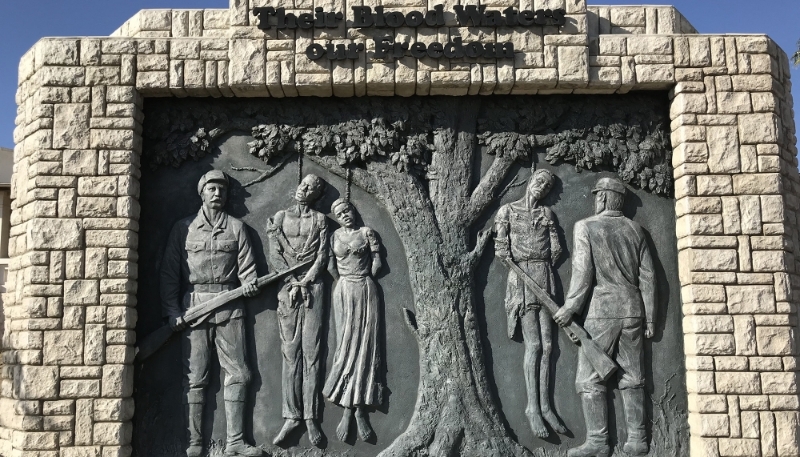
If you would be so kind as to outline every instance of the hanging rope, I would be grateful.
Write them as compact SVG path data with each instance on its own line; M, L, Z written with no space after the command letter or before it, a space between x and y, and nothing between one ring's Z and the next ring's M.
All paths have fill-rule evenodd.
M352 176L352 170L349 166L346 170L346 188L345 199L349 204L351 196Z
M298 156L298 185L302 182L303 176L303 153L299 151Z

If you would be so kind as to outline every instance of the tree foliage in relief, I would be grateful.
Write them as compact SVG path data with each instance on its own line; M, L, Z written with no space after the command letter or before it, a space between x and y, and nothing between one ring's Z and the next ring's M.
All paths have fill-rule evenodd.
M152 166L166 165L177 166L187 159L197 160L209 152L215 139L228 132L239 131L250 133L253 137L249 152L267 162L287 154L300 153L312 156L333 156L340 166L363 167L368 161L388 161L399 171L425 177L432 154L437 112L446 109L445 97L414 98L316 99L312 102L305 99L290 99L257 101L227 100L214 102L190 100L185 102L195 105L190 110L179 109L176 105L156 100L147 103L161 103L154 120L146 123L145 137L148 143L144 153ZM485 152L493 156L526 162L540 152L549 163L571 163L578 170L614 170L626 183L663 195L671 195L672 187L671 151L666 112L666 97L658 93L620 96L503 96L483 98L476 124L463 127L476 135L477 142Z

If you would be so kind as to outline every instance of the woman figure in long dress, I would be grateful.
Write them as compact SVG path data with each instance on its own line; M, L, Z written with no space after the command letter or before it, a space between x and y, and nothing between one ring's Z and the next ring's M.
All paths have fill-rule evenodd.
M323 394L328 400L343 407L345 411L337 428L337 437L344 442L347 438L354 414L359 437L366 441L374 438L374 433L368 421L365 406L381 405L384 386L379 374L380 350L378 337L379 319L379 294L373 278L381 268L380 247L376 234L370 227L357 227L354 206L344 199L338 199L331 205L332 212L341 226L331 237L332 255L330 261L331 273L337 281L332 298L332 306L337 342L333 365L326 379Z

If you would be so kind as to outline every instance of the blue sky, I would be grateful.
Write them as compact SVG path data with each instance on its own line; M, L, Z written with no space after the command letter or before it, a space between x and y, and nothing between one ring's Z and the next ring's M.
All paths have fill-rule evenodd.
M0 5L0 32L3 44L0 48L0 146L13 148L13 131L16 112L15 95L19 59L39 38L47 36L106 36L139 10L150 8L227 8L227 0L40 0L31 3L24 0L1 0ZM701 33L767 33L790 55L796 48L796 43L800 37L800 0L764 0L757 2L750 0L672 0L658 3L675 5ZM795 100L800 99L800 67L792 70L794 87L793 91ZM616 1L612 0L589 1L589 5L638 4L635 0ZM657 3L647 0L643 4Z

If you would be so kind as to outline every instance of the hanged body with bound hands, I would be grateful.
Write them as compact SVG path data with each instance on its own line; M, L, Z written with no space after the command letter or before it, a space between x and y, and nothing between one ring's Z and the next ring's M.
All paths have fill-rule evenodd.
M379 315L380 309L380 300L377 287L373 279L381 269L380 246L376 233L370 228L357 226L354 207L347 200L339 199L333 203L331 210L341 226L331 237L331 247L333 254L330 259L329 270L337 281L332 297L332 306L337 343L332 367L327 377L323 391L325 397L344 408L343 416L337 429L337 437L344 442L347 438L354 413L359 437L366 442L374 437L374 433L368 421L365 407L382 404L384 386L380 371Z
M527 186L525 196L520 200L501 206L495 219L495 247L497 257L510 259L524 271L546 292L552 295L555 287L555 281L552 267L561 255L562 250L557 233L557 222L551 209L540 202L550 191L556 177L548 170L540 169L533 172ZM536 296L514 272L510 271L508 275L505 302L508 321L508 336L513 339L517 326L521 327L525 347L524 372L528 395L526 413L533 433L542 438L549 436L545 421L558 433L566 433L566 429L551 406L549 393L550 363L555 325L549 313L545 311Z
M282 413L285 420L283 427L273 441L275 445L283 441L291 431L305 423L310 441L315 446L322 444L323 435L318 423L319 405L319 381L322 362L320 358L321 335L324 313L324 285L321 273L327 264L328 247L327 220L324 214L312 209L313 204L321 197L326 183L316 175L308 174L301 181L296 190L294 197L296 204L288 209L279 211L267 222L269 262L273 270L280 271L312 259L312 264L285 278L278 294L278 317L283 360L282 375Z

